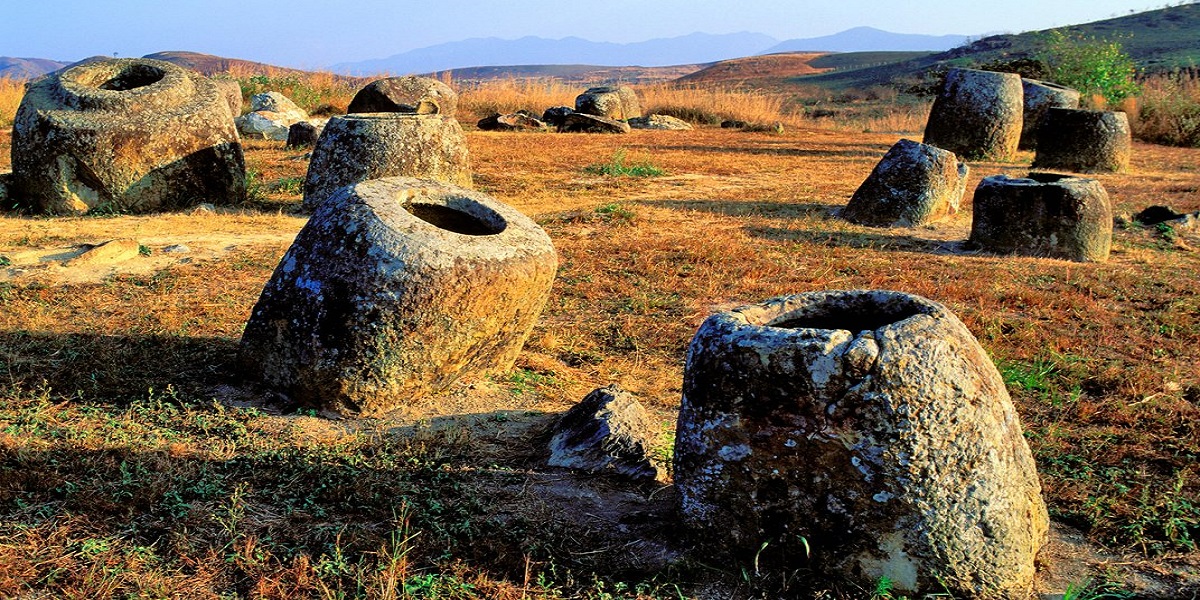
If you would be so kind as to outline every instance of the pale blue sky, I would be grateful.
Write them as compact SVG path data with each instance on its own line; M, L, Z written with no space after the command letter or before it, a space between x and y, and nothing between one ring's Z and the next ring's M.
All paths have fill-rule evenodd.
M760 32L782 40L826 35L863 25L901 33L977 35L986 32L1018 32L1092 21L1164 6L1139 0L949 0L898 1L878 0L606 0L586 3L567 0L524 0L520 2L490 2L478 0L356 0L343 9L336 0L288 0L283 2L243 0L0 0L0 55L73 61L96 54L134 56L168 50L188 50L302 68L317 68L340 62L385 57L416 48L474 37L516 38L528 35L551 38L575 36L595 41L628 42L698 33Z

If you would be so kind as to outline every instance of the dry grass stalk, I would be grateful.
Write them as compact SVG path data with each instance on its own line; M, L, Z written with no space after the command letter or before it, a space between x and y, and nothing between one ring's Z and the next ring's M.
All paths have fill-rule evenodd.
M0 127L6 128L11 126L16 113L24 94L25 80L9 77L0 77Z

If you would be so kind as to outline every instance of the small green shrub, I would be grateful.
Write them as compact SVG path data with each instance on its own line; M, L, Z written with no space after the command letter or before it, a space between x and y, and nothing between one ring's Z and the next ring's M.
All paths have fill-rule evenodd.
M626 164L626 150L618 149L609 162L590 165L585 167L585 171L592 174L611 176L634 177L653 177L665 175L664 170L646 161L639 162L634 164Z
M1119 42L1068 33L1062 30L1053 30L1048 33L1042 50L1035 58L1048 66L1047 78L1057 83L1075 88L1085 95L1100 95L1110 105L1116 105L1126 98L1137 95L1141 89L1135 80L1136 70L1133 60L1122 48Z

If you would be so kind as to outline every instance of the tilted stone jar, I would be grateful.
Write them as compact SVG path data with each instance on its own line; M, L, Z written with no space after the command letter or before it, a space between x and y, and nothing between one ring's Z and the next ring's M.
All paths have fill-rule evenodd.
M816 292L785 296L711 316L700 328L688 349L674 458L681 517L704 554L752 558L781 569L811 568L832 578L868 586L887 576L899 593L950 592L959 597L1024 598L1033 581L1035 555L1046 540L1048 521L1034 464L1015 411L995 366L965 326L943 305L902 292L855 290Z
M279 264L254 307L240 344L239 362L248 379L301 405L346 414L374 415L411 405L465 377L476 377L509 371L547 300L558 262L548 235L528 217L485 194L434 181L397 177L372 180L341 188L317 208Z
M963 160L988 160L1006 161L1014 159L1019 143L1023 122L1023 90L1020 76L1015 74L956 68L952 68L946 74L944 83L932 106L924 133L923 142L954 153Z

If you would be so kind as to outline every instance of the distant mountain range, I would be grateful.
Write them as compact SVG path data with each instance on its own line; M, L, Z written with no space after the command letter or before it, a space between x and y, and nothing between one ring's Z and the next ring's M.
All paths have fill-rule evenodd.
M833 35L811 38L787 40L769 48L763 53L800 52L862 52L885 51L944 51L967 43L972 36L960 35L935 36L916 34L900 34L869 27L856 27Z
M63 67L70 63L68 63L46 59L30 58L0 57L0 77L10 77L18 79L26 79L38 76Z

